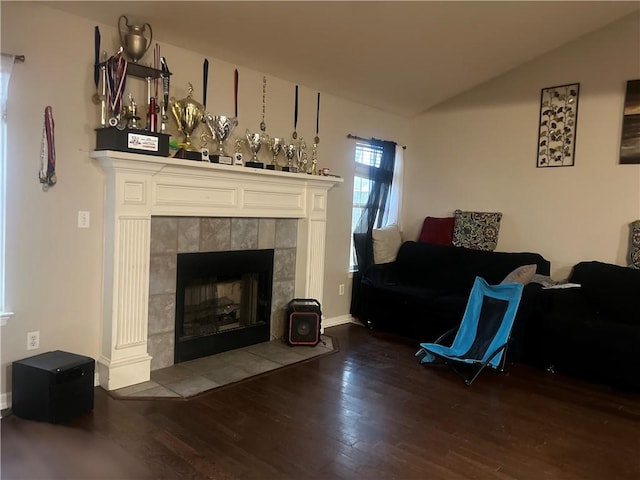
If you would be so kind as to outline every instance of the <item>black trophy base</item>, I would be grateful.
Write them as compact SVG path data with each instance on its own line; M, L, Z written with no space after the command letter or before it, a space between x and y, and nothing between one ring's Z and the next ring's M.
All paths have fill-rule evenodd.
M275 170L273 171L277 170L276 165L272 164L270 164L266 166L266 169L271 170Z
M248 167L253 168L264 169L264 164L263 162L259 162L247 161L246 163L245 161L245 166Z
M174 155L173 158L185 159L190 160L198 161L202 161L202 152L198 151L194 151L188 150L184 148L180 148Z
M284 172L288 172L295 173L294 167L284 166L282 168L283 173Z
M233 165L233 158L230 156L213 154L212 156L210 153L209 158L211 163L215 163L227 165Z

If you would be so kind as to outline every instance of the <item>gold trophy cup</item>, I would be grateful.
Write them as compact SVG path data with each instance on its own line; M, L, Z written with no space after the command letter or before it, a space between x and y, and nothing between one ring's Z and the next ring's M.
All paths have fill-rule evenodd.
M191 145L191 135L203 119L205 111L203 105L192 99L193 87L189 82L189 88L187 97L180 100L171 99L171 110L177 123L179 131L184 135L184 141L180 146L189 151L200 151Z

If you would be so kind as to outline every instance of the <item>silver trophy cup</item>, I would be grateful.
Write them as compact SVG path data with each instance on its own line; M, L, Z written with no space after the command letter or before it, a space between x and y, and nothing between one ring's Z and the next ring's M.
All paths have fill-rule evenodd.
M237 126L238 122L235 117L229 117L221 115L211 115L207 113L204 117L205 123L211 134L211 137L217 142L218 146L216 154L222 157L231 157L231 155L226 152L225 143L229 138L234 128Z
M274 137L270 137L268 140L269 150L272 155L272 161L271 165L276 166L278 165L277 158L283 149L285 142L283 138Z
M253 133L248 130L246 132L246 139L250 150L253 156L252 161L254 162L258 162L257 156L262 146L263 137L261 133Z
M285 144L282 148L285 156L287 160L287 165L282 169L285 171L294 172L293 160L296 156L296 144Z

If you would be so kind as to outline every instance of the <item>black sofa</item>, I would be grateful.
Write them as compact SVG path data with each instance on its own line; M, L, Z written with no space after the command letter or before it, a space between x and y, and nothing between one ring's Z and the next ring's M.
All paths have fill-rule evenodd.
M640 305L637 300L640 293L640 270L594 261L577 263L567 281L581 285L576 288L543 291L539 301L540 315L528 336L529 350L536 356L532 359L544 367L625 390L640 391Z
M458 326L463 316L468 298L476 276L480 276L491 284L498 284L512 271L522 265L537 264L537 274L550 275L550 262L537 253L490 252L457 247L409 241L401 245L395 262L384 264L373 264L369 259L359 256L358 262L364 264L358 273L360 282L358 307L351 312L370 328L387 330L422 342L434 340L447 331ZM524 345L523 340L529 319L534 311L535 299L540 291L542 285L531 283L525 287L512 334L512 341L506 358L510 361L519 361L523 354ZM364 251L361 242L366 241L361 237L356 239L356 250Z

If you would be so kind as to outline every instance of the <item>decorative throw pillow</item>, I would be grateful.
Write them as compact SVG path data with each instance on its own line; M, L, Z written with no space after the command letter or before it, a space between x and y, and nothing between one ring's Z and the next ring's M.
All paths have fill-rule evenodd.
M640 220L637 220L631 223L631 238L630 257L631 265L636 268L640 268Z
M421 232L418 241L420 242L444 245L452 245L454 222L455 218L451 217L439 218L427 216L424 220Z
M373 243L374 263L378 264L385 263L389 263L395 261L399 249L402 243L402 240L399 228L396 224L394 224L378 229L374 229L372 232Z
M511 272L502 280L501 284L508 283L512 283L517 282L526 285L532 281L536 272L537 268L537 264L531 264L518 267Z
M476 212L456 210L454 213L454 226L452 243L454 246L482 250L492 251L496 249L502 213L498 212Z

